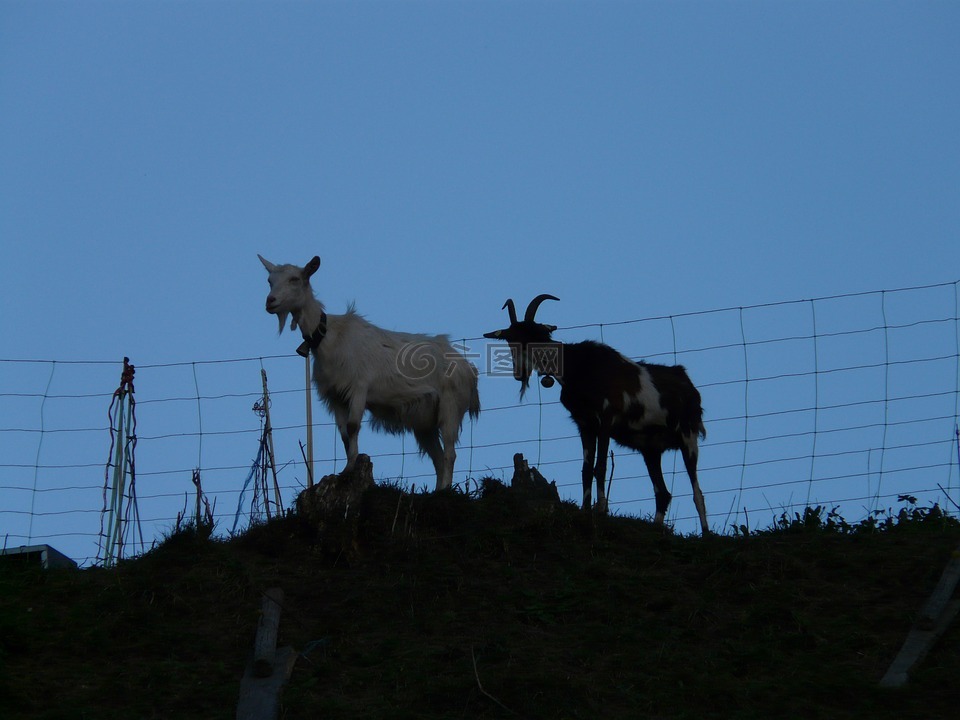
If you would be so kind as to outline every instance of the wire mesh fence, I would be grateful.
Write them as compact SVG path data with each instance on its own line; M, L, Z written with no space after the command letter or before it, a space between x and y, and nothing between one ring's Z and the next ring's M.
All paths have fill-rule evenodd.
M899 505L902 495L955 512L960 496L958 417L960 413L960 334L958 282L560 328L554 336L562 341L600 339L633 359L684 365L702 393L708 435L700 454L700 478L713 530L727 533L733 525L755 528L810 505L822 505L852 520ZM170 531L193 503L197 470L220 532L245 525L263 512L254 495L243 495L244 485L260 456L263 438L262 370L268 375L277 479L285 505L306 485L303 360L292 349L290 355L159 364L133 357L136 368L136 504L147 545ZM0 540L6 547L49 543L82 563L94 563L103 544L103 517L109 491L111 433L108 412L123 368L122 361L4 360L0 360ZM557 484L563 498L579 501L581 457L577 433L559 399L559 389L534 385L521 405L516 381L496 366L497 345L479 337L459 340L480 371L481 419L464 423L454 480L462 488L485 476L509 479L516 451ZM433 489L433 464L420 458L412 437L381 435L364 426L359 448L373 458L375 477L410 487ZM647 517L653 513L652 488L639 455L616 448L611 511ZM664 470L674 498L668 519L680 532L694 532L696 516L681 461L665 454ZM333 420L318 406L314 419L316 477L340 470L345 458Z

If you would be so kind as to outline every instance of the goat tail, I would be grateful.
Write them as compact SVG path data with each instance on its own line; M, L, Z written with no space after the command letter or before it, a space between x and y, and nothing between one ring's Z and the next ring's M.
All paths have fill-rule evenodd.
M481 408L477 380L475 376L471 389L471 393L468 408L469 415L472 420L477 420L479 416Z

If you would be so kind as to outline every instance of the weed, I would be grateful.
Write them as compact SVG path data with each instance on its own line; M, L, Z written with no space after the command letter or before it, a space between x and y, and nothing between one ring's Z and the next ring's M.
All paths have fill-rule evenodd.
M936 504L926 507L918 507L917 498L909 495L900 495L897 500L903 505L896 511L890 509L873 511L860 521L853 523L847 521L839 512L837 506L827 511L824 506L806 507L802 513L794 512L792 517L785 511L775 518L771 527L752 531L744 524L731 526L735 537L760 536L774 534L809 533L820 533L846 535L861 533L879 533L914 528L919 525L944 529L960 527L960 520L946 513Z

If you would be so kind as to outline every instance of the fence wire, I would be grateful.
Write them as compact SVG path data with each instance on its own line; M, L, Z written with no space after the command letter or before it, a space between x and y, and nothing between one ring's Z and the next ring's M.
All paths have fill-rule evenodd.
M708 435L700 454L700 478L713 530L727 533L733 525L764 526L782 513L801 512L808 504L835 508L850 521L897 506L903 495L953 512L960 501L960 320L960 281L941 284L816 298L650 318L611 320L560 328L554 336L561 340L601 339L633 359L684 365L702 393ZM220 531L232 525L243 485L261 446L262 424L255 406L262 398L261 369L268 371L278 483L287 503L307 484L300 442L305 438L302 359L292 354L150 365L149 358L132 358L137 362L137 498L144 535L157 539L172 530L195 471L202 471L205 493L215 504ZM111 438L106 414L120 361L0 359L0 541L5 547L48 543L83 563L97 557L105 453ZM460 341L479 367L483 412L476 424L465 423L454 479L459 486L487 475L509 481L515 452L521 452L572 501L580 498L580 442L555 389L538 389L519 404L517 383L492 361L495 344L478 337ZM434 471L403 438L376 433L364 426L359 447L373 459L376 478L418 489L433 489ZM615 447L616 461L611 500L612 512L649 517L653 511L652 489L640 456ZM696 516L686 475L667 455L663 466L674 497L668 519L681 532L695 532ZM317 477L340 470L344 454L332 419L317 406L314 423Z

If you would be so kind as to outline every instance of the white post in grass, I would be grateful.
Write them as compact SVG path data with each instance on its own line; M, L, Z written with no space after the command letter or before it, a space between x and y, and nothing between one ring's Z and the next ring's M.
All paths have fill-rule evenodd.
M306 379L305 390L306 416L307 474L307 487L311 488L313 484L314 473L313 472L313 439L312 416L311 372L310 353L305 359L305 375Z

